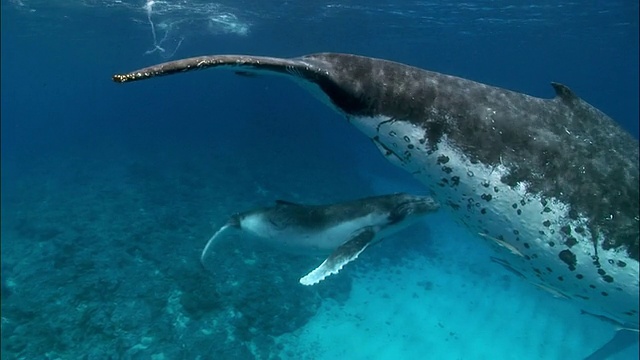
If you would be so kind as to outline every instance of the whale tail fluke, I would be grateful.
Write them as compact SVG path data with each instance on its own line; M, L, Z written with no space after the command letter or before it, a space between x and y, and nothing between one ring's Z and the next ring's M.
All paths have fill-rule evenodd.
M216 243L216 239L224 232L228 229L228 228L233 226L234 225L228 223L223 226L211 237L202 251L200 260L202 265L204 266L205 264L205 260L208 255L210 251L212 246Z

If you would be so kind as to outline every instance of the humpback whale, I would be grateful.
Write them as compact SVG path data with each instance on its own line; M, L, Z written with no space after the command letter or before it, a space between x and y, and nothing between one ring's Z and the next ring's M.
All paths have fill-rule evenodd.
M125 83L200 69L221 68L248 73L272 73L287 76L311 90L365 134L388 160L409 172L428 187L437 201L482 240L496 239L501 246L494 246L502 264L516 271L529 281L561 292L583 309L611 318L629 328L638 328L639 292L639 160L638 141L602 112L584 101L565 85L552 83L556 97L543 99L462 78L430 71L391 61L349 54L319 53L288 59L256 56L228 55L201 56L164 63L111 77L114 82Z
M302 285L315 285L330 275L338 273L346 264L354 260L370 245L410 225L424 215L434 212L440 207L431 197L398 193L364 198L346 202L326 205L306 205L280 200L276 201L275 206L255 209L233 215L209 240L201 254L201 261L204 265L211 251L212 247L226 230L232 228L238 229L263 239L275 247L297 253L318 254L331 254L322 264L299 280Z

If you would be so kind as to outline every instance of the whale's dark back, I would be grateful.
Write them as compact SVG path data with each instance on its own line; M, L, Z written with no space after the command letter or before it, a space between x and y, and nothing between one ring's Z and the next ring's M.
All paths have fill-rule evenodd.
M279 200L274 207L257 209L246 213L245 215L260 213L264 215L276 228L283 229L290 226L319 231L356 219L371 215L378 216L386 216L389 224L400 222L410 215L414 214L419 215L434 212L439 208L439 204L431 197L412 195L401 193L363 198L344 202L322 205L312 205L300 204Z
M492 166L505 165L510 171L501 181L510 186L526 182L531 193L541 193L543 197L558 199L571 206L571 215L585 214L590 220L592 234L605 233L607 239L604 249L626 247L631 257L638 260L639 168L639 142L616 124L611 118L578 97L562 84L553 84L557 96L553 99L542 99L456 77L433 72L390 61L346 54L323 53L305 56L299 59L328 70L328 76L314 80L337 107L348 116L368 117L383 116L412 123L424 130L424 143L434 149L444 136L473 160Z

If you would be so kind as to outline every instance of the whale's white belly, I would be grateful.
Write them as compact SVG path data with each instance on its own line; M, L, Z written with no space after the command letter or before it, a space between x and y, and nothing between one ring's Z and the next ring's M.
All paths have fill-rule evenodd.
M542 199L539 194L529 192L525 182L511 188L500 180L507 171L506 166L500 165L491 167L479 162L473 163L444 136L434 151L430 151L424 144L424 130L406 122L396 120L348 117L353 124L370 137L389 161L405 169L430 188L435 198L454 215L457 220L474 232L501 240L517 249L516 254L503 247L496 246L502 257L530 281L558 291L578 302L582 308L612 317L621 322L637 326L639 293L638 280L638 262L632 259L623 251L595 249L586 214L578 214L577 218L571 219L569 215L569 206L553 198ZM593 266L597 251L599 267ZM598 243L605 240L600 233Z
M330 253L352 237L355 232L367 226L384 226L388 221L388 214L377 213L373 213L368 215L351 220L338 223L323 229L310 229L294 225L288 226L284 228L278 228L262 216L258 214L247 216L242 222L242 228L270 245L282 250L296 253L309 254L326 254Z

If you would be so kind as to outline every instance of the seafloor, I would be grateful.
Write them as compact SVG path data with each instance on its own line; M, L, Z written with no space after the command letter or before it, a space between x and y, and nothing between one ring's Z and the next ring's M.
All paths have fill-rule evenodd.
M113 150L88 158L77 153L49 156L40 153L38 161L29 162L7 159L2 175L2 359L496 359L580 359L606 342L615 332L610 325L585 315L564 300L554 298L490 261L491 247L462 230L443 212L371 248L338 274L313 287L300 286L297 280L323 259L275 252L250 240L235 236L222 243L205 269L199 262L199 254L206 241L231 213L269 204L278 198L307 203L323 203L403 190L425 191L413 183L352 168L327 168L302 157L277 160L279 156L253 160L200 149L198 159L188 159L157 148L132 157L126 152ZM634 359L638 350L636 345L615 358Z

